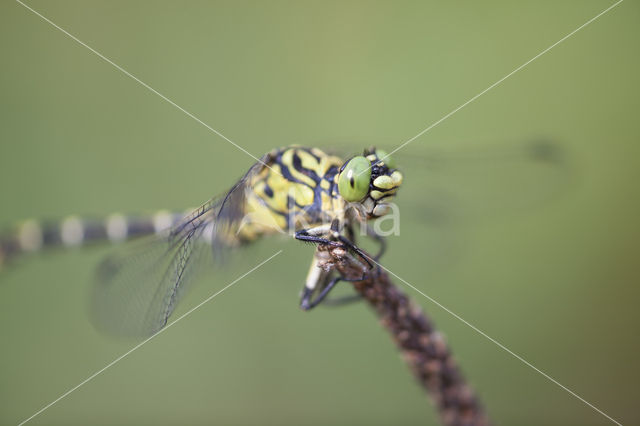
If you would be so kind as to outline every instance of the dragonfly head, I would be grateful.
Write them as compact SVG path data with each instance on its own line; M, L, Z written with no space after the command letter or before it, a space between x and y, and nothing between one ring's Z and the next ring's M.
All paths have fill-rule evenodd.
M364 151L363 155L353 157L342 165L337 179L339 193L344 200L350 203L359 204L368 219L376 218L386 215L391 209L390 203L401 184L403 178L401 172L395 168L394 161L385 151L373 148Z

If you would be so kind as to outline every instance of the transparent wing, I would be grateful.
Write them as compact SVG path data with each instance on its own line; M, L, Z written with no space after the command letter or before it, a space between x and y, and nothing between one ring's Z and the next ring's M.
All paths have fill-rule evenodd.
M537 139L525 142L515 142L491 145L479 144L461 147L458 152L454 149L425 151L424 155L410 154L406 159L400 151L396 162L401 164L405 179L400 197L408 192L416 208L411 209L430 225L471 224L504 219L508 216L526 214L548 204L570 189L575 176L568 154L561 144L554 141Z
M262 165L258 163L224 196L209 201L161 235L145 238L128 244L104 260L98 268L92 295L92 317L97 328L113 334L129 336L144 336L153 334L165 326L176 305L192 280L197 274L220 262L225 251L234 246L234 229L241 220L244 210L247 177Z
M176 304L184 292L188 283L198 268L202 268L212 258L210 245L204 232L211 232L214 206L213 202L200 208L207 210L198 219L186 218L163 235L148 237L128 244L105 259L97 268L96 279L92 295L92 309L93 319L98 329L120 335L141 336L153 334L165 325Z

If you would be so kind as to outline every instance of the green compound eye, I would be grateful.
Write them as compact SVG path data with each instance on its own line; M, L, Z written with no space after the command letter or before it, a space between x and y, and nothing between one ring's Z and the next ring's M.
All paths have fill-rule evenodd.
M356 156L348 162L338 177L338 187L340 195L348 202L355 202L360 201L368 194L371 175L371 163L364 156Z
M390 169L394 169L395 167L395 162L391 156L389 156L387 152L383 150L379 149L377 149L375 153L378 158L379 159L383 161L386 166Z

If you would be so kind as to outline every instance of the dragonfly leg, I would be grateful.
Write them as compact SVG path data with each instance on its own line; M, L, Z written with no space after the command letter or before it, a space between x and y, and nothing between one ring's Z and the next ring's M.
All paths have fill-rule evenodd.
M313 290L306 286L303 290L300 305L303 310L309 310L315 307L322 302L339 281L344 281L349 282L360 281L360 279L353 280L345 278L341 276L336 276L329 281L321 290L317 296L313 299ZM326 300L325 304L336 306L342 305L361 300L360 295L355 295L353 296L348 296L332 300Z
M356 238L355 233L353 227L349 222L345 227L345 231L348 239L354 243L355 245L356 243Z
M373 258L376 262L379 260L386 251L387 244L385 238L380 235L368 224L366 224L366 234L370 237L377 243L379 244L379 250Z
M356 280L350 280L339 276L329 280L331 272L318 267L318 260L314 256L307 278L305 285L301 294L300 307L304 310L308 310L316 306L322 302L329 305L336 306L345 304L356 301L361 300L360 295L343 297L333 300L329 299L325 301L325 298L328 294L335 286L340 281L358 281ZM313 294L319 289L318 295L314 298Z
M300 230L295 232L295 238L302 241L305 241L317 244L323 244L336 245L336 242L324 237L331 234L331 229L329 225L322 225L320 226L314 227Z
M304 310L308 310L313 308L323 301L323 300L327 295L335 286L340 280L340 277L336 277L331 279L315 298L313 298L313 290L311 290L307 287L304 288L300 303L300 307Z
M384 238L376 234L375 235L377 236L373 237L379 244L380 246L378 253L375 255L374 260L378 261L386 251L387 246L386 241Z
M317 287L327 282L330 272L323 269L318 266L318 259L314 255L301 296L300 307L304 310L310 309L319 303L318 299L312 302L312 297ZM330 289L326 292L330 291Z
M312 228L300 230L295 233L295 238L299 240L319 244L336 245L336 240L350 250L354 252L368 264L371 270L374 266L371 262L366 254L351 241L347 238L340 234L338 229L339 225L338 221L334 220L330 226L324 225ZM333 237L331 239L325 238L327 236Z

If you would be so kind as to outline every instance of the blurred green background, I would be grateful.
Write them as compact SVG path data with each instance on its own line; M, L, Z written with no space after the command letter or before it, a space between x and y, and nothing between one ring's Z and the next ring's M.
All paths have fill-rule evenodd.
M397 155L406 179L398 200L402 212L401 235L392 238L384 265L625 425L638 423L638 334L639 145L638 141L640 6L628 0L414 142ZM277 146L297 143L357 152L371 143L391 150L609 6L607 1L454 3L396 2L220 2L28 1L29 5L257 156ZM178 308L179 315L281 248L280 256L34 419L32 424L364 424L438 424L434 410L366 305L301 312L297 299L314 248L278 238L260 243L230 265L201 281ZM59 218L71 213L101 214L194 206L232 185L253 160L17 3L4 1L0 8L0 45L2 50L0 136L0 223L9 224L28 217ZM87 293L95 266L108 247L38 256L0 275L0 424L17 424L136 344L98 334L87 319ZM497 425L610 425L608 420L415 292L405 289L436 321ZM562 147L564 161L514 186L529 166L503 167L497 159L470 161L466 153L495 152L537 137L549 138ZM453 158L435 169L418 161L432 149ZM440 219L434 221L429 196L438 195Z

